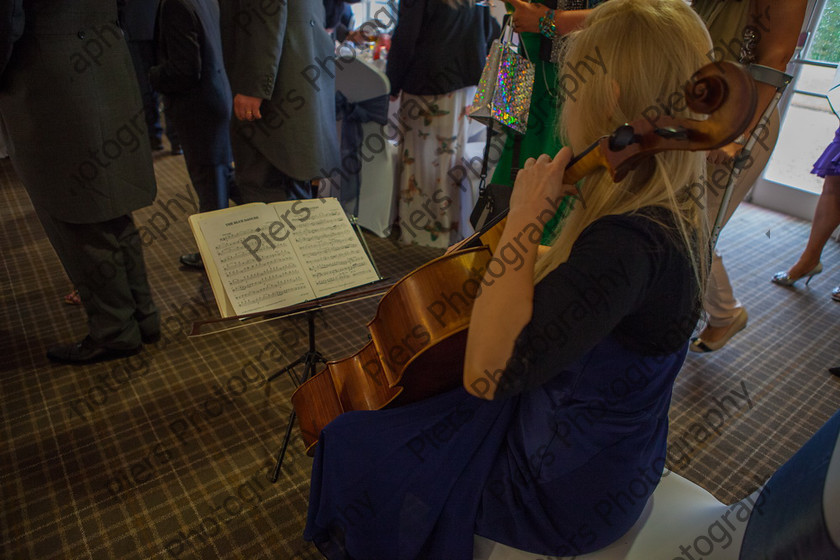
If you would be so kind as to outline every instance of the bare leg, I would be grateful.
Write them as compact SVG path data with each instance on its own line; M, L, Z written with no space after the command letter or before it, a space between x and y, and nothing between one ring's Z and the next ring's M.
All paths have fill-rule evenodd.
M840 175L830 175L825 178L823 190L819 198L815 212L808 243L796 264L789 269L788 274L791 278L798 278L805 275L819 263L822 251L831 234L840 224Z

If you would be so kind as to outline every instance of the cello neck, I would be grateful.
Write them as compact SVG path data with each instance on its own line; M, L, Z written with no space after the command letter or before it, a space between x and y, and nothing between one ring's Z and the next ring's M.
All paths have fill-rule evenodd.
M573 157L571 161L567 165L564 174L563 182L567 184L572 184L576 183L598 169L608 167L608 163L601 149L601 140L594 143L581 153Z

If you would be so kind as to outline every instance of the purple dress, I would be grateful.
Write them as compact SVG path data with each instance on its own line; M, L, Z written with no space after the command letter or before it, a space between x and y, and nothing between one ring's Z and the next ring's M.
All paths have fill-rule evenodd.
M830 143L815 163L811 173L815 174L822 178L833 175L840 175L840 127L835 133L834 140Z

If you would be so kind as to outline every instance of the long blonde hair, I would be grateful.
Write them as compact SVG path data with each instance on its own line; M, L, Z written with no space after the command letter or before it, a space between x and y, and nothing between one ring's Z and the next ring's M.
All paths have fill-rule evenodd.
M683 0L611 0L594 8L581 30L569 35L558 76L562 76L581 63L596 58L602 59L606 70L583 75L574 99L566 99L560 119L561 135L576 153L623 124L640 118L645 110L667 104L672 93L681 93L690 76L707 62L706 54L711 48L711 40L701 20ZM680 191L700 180L705 170L705 152L672 151L657 154L650 164L632 172L622 182L614 183L606 171L595 172L585 179L582 188L585 206L578 201L562 226L562 230L547 253L537 264L535 275L537 281L568 258L573 243L589 224L606 215L633 213L644 207L655 206L670 209L677 218L674 233L694 265L698 285L703 287L708 259L706 213L703 207ZM678 103L678 107L669 113L674 116L697 117ZM672 230L673 225L661 224Z

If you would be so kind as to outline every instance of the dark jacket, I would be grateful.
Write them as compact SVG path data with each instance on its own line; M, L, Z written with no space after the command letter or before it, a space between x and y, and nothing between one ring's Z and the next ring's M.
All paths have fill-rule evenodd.
M20 0L7 1L0 2L0 77L2 77L5 67L11 55L14 44L22 35L24 28L24 15L22 6Z
M332 40L324 29L324 8L321 0L268 0L260 2L241 0L224 0L220 5L222 13L222 35L225 63L233 95L242 94L265 99L260 109L263 119L249 122L232 118L232 133L241 143L262 154L273 166L294 179L305 180L323 176L340 164L336 131L334 68L337 63Z
M71 223L95 223L114 219L150 204L155 198L156 186L141 99L134 69L122 31L117 25L117 3L94 0L57 1L53 0L8 0L0 14L0 67L7 56L8 62L0 76L0 126L6 130L9 155L34 205L57 219ZM88 52L99 52L98 58L89 57ZM20 31L21 14L26 24ZM12 43L8 38L20 37Z
M232 160L229 131L232 103L231 91L223 63L218 6L216 0L162 0L157 25L157 65L150 69L150 81L154 89L166 95L168 113L174 122L185 151L189 148L191 161L204 164L226 163Z
M389 52L386 72L391 83L391 92L394 96L402 90L411 94L441 94L478 84L485 62L486 54L498 28L486 7L462 7L454 10L440 0L400 0L399 17Z
M153 41L155 37L155 22L158 9L158 0L119 0L118 4L119 20L128 41Z
M349 4L357 3L361 0L323 0L325 12L325 27L328 29L335 29L340 23L348 27L349 21L353 19L353 14Z

